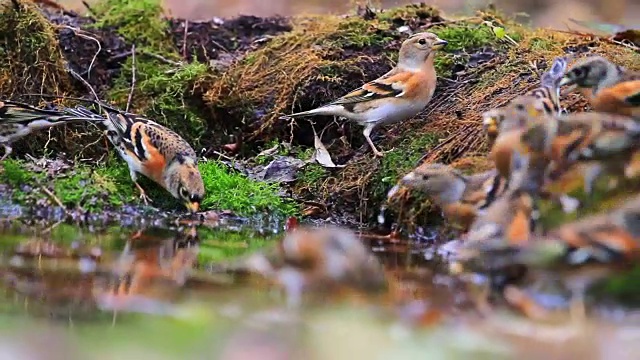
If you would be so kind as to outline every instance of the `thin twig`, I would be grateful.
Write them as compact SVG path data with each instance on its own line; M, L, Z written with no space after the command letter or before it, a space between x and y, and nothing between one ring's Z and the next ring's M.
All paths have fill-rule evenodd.
M60 207L66 210L65 206L63 204L59 198L53 193L45 187L44 186L40 186L41 190L48 196Z
M134 88L135 90L136 80L136 50L135 45L136 44L132 45L132 75L130 92L129 93L125 110L127 112L129 111L133 96Z
M82 3L83 5L91 14L96 15L95 11L92 8L85 0L83 0Z
M454 24L462 22L469 22L475 20L482 20L482 18L474 16L475 17L469 17L453 20L449 20L431 23L422 26L419 28L425 30L435 26L444 25Z
M180 66L181 68L184 64L181 62L174 61L166 58L160 55L156 54L146 51L142 50L144 51L138 51L144 55L149 56L156 59L175 66Z
M75 35L85 39L94 41L97 44L98 48L97 52L94 54L87 70L87 78L90 79L91 71L95 63L98 56L102 49L100 41L94 37L85 34L87 33L81 29L72 27L67 25L61 25L61 27L68 29L74 32Z
M185 60L187 60L187 38L189 25L189 21L185 19L184 24L183 44L182 49L182 55Z
M96 101L100 107L100 111L102 111L102 108L100 104L101 103L99 98L97 94L91 85L81 76L72 69L67 67L67 71L75 78L80 81L87 87L94 97Z

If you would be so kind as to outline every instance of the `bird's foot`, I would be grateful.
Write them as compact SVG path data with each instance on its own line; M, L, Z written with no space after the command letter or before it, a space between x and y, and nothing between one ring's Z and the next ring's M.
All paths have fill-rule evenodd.
M135 184L140 193L139 197L142 202L146 205L149 205L150 202L152 202L152 200L146 193L142 187L136 182Z
M394 151L395 149L396 148L392 148L390 149L385 151L381 151L377 149L372 149L375 156L378 157L382 158L386 154Z

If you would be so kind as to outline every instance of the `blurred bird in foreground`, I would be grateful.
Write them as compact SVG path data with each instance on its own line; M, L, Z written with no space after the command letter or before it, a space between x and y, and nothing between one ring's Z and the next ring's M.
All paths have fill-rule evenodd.
M43 110L30 105L18 102L5 100L0 100L0 144L5 148L5 153L0 160L4 160L11 154L12 150L11 144L16 141L36 131L76 121L81 121L86 120L82 117L80 118L53 110Z
M303 291L337 286L364 290L376 291L382 289L387 285L382 266L377 259L371 252L352 231L336 227L318 228L299 227L290 231L278 246L276 253L271 260L262 254L255 254L248 259L246 264L253 271L259 273L284 287L291 305L296 305L300 303Z
M424 32L414 34L404 41L400 49L398 62L395 68L377 79L368 83L331 103L312 110L284 116L280 118L292 118L321 115L345 117L364 126L363 134L375 155L382 157L383 153L376 148L369 135L377 125L394 123L412 118L424 109L430 101L435 91L437 78L434 66L435 51L444 47L448 43L432 33Z
M493 109L483 113L483 125L491 142L493 142L501 130L506 131L520 125L524 125L524 121L528 118L534 118L543 114L552 115L560 115L562 110L560 103L560 82L565 72L567 65L567 60L563 57L556 57L549 70L541 75L540 86L528 92L524 95L516 97L503 107Z
M106 109L106 116L99 115L81 106L65 111L77 117L84 117L98 123L104 128L110 141L115 147L121 157L127 162L131 178L140 192L140 197L146 204L150 200L141 186L137 183L137 174L143 174L164 188L183 203L191 212L197 212L205 192L203 181L197 165L197 156L194 150L181 136L169 129L153 121L134 114L126 113L102 106Z
M628 70L611 62L602 56L590 56L578 62L570 68L562 79L560 85L579 89L589 100L594 111L618 114L640 118L640 72Z

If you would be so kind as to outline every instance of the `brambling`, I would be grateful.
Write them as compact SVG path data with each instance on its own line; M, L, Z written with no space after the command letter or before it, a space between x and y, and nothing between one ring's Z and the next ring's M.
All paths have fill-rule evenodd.
M507 190L484 210L471 225L467 237L467 242L491 242L495 241L514 245L523 244L529 241L535 227L537 218L536 201L538 185L531 185L532 179L529 158L522 155L515 150L512 159L512 175Z
M483 126L491 142L493 142L501 130L506 131L518 125L524 125L527 118L539 116L543 114L552 115L556 114L560 116L562 109L560 103L560 88L559 84L567 66L567 62L565 58L561 57L556 57L553 62L550 69L541 75L540 86L528 92L524 95L517 97L512 100L504 107L493 109L483 113Z
M413 117L423 110L430 101L435 91L437 78L434 66L435 51L447 45L447 41L441 39L432 32L415 33L401 44L397 66L387 73L340 98L331 103L312 110L284 116L280 118L292 118L322 115L344 117L364 126L363 135L376 156L383 156L382 152L377 149L369 136L377 125L400 122Z
M434 164L423 164L406 175L399 181L399 185L425 192L443 212L447 220L460 224L465 230L475 220L478 210L487 206L504 191L505 183L495 170L491 170L484 172L466 176L449 166L439 163Z
M66 111L73 115L93 120L103 127L110 141L114 146L121 157L127 162L131 178L140 192L140 196L146 205L150 200L141 186L137 183L137 174L143 174L170 192L172 196L181 201L192 212L197 212L205 192L202 178L197 165L197 155L193 149L181 136L169 129L153 121L134 114L122 112L112 108L106 108L102 105L106 112L106 116L101 116L81 106Z
M256 254L248 259L247 264L249 268L269 278L284 288L288 296L289 304L298 305L303 291L337 286L337 290L344 287L356 289L376 291L386 286L386 279L381 265L378 260L354 233L349 230L336 227L314 228L299 226L288 232L282 241L278 244L276 256L271 260L260 254Z
M570 169L575 163L585 163L584 180L585 192L591 194L595 183L599 176L605 173L624 177L625 169L633 154L640 144L640 124L628 117L611 114L582 112L560 117L555 117L554 121L544 121L533 124L522 134L521 141L532 152L550 161L549 175L551 180L557 179L560 175Z
M21 138L30 134L35 131L65 124L71 122L85 120L53 110L48 110L40 109L30 105L18 102L5 100L0 100L0 144L5 148L5 153L0 160L4 160L11 154L12 150L11 144Z
M640 118L640 72L628 70L619 66L600 56L590 56L572 66L561 80L560 85L580 88L583 94L587 96L594 111L612 113Z

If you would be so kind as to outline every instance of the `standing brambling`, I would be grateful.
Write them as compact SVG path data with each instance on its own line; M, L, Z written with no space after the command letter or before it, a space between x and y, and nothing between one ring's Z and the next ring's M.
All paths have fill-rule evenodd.
M191 212L197 212L205 192L202 178L197 165L197 156L194 150L181 136L169 129L153 121L134 114L121 112L109 107L105 117L96 114L84 107L79 106L73 109L67 109L68 113L96 121L101 120L98 124L105 128L107 136L122 158L127 162L131 178L140 192L140 197L146 204L150 200L141 186L137 183L137 173L143 174L167 190L176 198L182 201Z
M0 159L3 160L10 155L12 151L11 144L21 138L28 135L34 131L48 128L68 123L74 121L80 121L84 120L75 117L52 110L43 110L30 105L13 101L4 100L0 100L0 144L5 148L5 153Z
M434 33L425 32L412 35L404 41L400 49L398 62L395 68L377 79L366 84L331 103L312 110L284 116L280 118L291 118L321 115L345 117L364 126L363 134L375 155L380 157L384 154L377 149L370 138L370 134L377 125L393 123L406 120L416 115L424 109L430 101L435 91L437 78L434 66L435 51L444 47L448 42L438 38Z
M594 111L612 113L640 118L640 73L623 68L600 56L591 56L579 62L570 68L560 82L561 86L579 87L589 100Z
M567 65L566 58L559 57L554 59L550 69L541 76L540 86L528 92L524 95L516 97L505 106L500 108L493 109L483 113L483 126L491 142L493 143L501 130L504 131L519 126L525 126L527 118L534 118L543 114L552 115L556 114L560 116L562 109L560 103L560 88L559 84Z
M449 166L441 164L423 164L403 177L400 181L400 185L419 190L425 192L444 213L449 220L458 223L465 229L475 220L478 210L487 206L505 190L505 183L495 170L491 170L482 173L466 176Z

